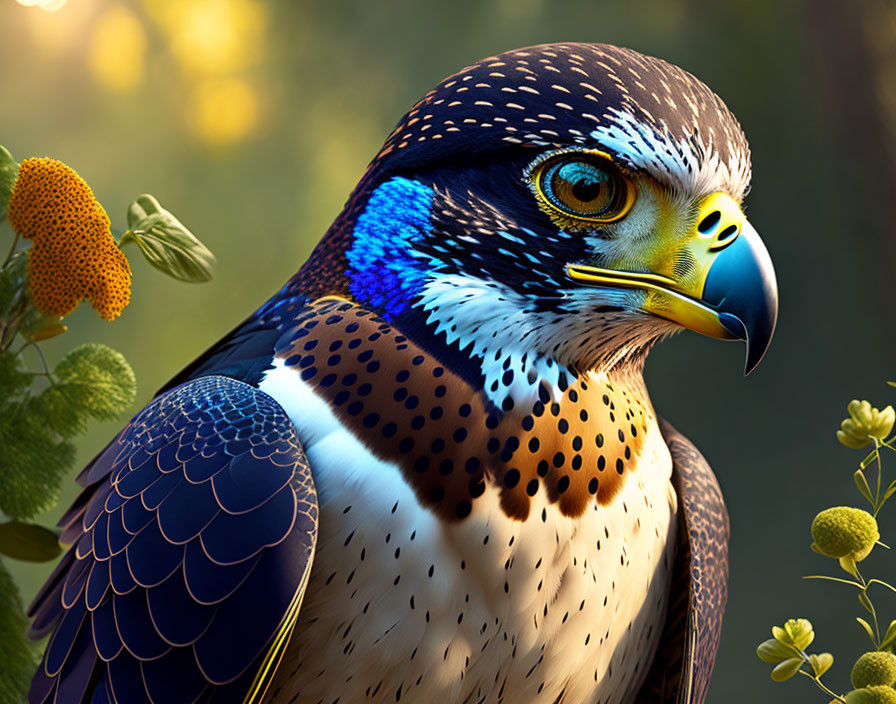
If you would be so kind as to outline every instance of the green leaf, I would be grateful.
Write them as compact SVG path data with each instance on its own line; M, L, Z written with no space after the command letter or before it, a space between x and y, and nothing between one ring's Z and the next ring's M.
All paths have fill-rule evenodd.
M136 380L132 369L126 360L119 352L99 343L85 343L67 353L54 369L55 383L47 390L55 394L60 394L80 413L101 420L110 420L116 417L136 399Z
M858 594L858 599L863 608L865 608L869 613L874 614L874 608L870 600L865 593L860 591Z
M874 502L871 491L866 478L862 470L858 470L853 474L854 481L859 491L866 500L873 505Z
M860 469L863 470L867 468L870 464L878 458L879 454L879 449L875 448L864 458L860 464Z
M865 631L872 643L876 645L876 642L873 630L868 622L861 618L857 617L856 620L859 624Z
M128 214L129 231L122 237L120 244L135 243L149 264L172 277L187 282L204 282L211 279L216 266L216 260L212 252L153 197L149 195L142 195L129 207Z
M881 650L890 649L896 642L896 620L893 620L889 625L881 642L880 648Z
M44 527L34 524L17 521L0 522L0 553L7 556L18 560L34 562L48 562L58 557L61 551L57 536L54 532Z
M840 567L845 571L854 577L858 578L857 567L854 558L850 556L844 556L838 560Z
M13 401L0 396L0 490L0 512L11 518L21 520L29 518L50 507L55 502L62 478L74 462L75 448L70 442L60 439L35 410L31 403Z
M771 672L771 678L777 682L782 682L787 680L797 674L801 667L804 661L798 657L793 657L778 664Z
M29 684L36 667L34 644L26 636L27 620L24 615L21 600L15 582L0 561L0 664L0 702L26 702Z
M772 627L772 632L775 640L785 645L792 645L792 640L788 633L782 628L777 626Z
M808 647L814 639L814 633L812 625L807 619L789 619L784 625L785 630L789 636L794 647L799 650L803 650Z
M893 480L887 488L884 493L882 498L882 502L890 498L896 491L896 480Z
M775 665L790 658L794 657L795 653L791 647L785 645L774 639L769 639L758 646L756 652L758 657L766 663Z
M13 158L7 149L0 145L0 222L6 218L8 202L11 196L18 173L19 165Z
M24 370L20 356L10 351L0 352L0 398L12 399L17 397L32 384L35 377Z
M830 653L821 653L819 654L813 654L809 656L809 663L817 677L821 677L833 665L834 659Z

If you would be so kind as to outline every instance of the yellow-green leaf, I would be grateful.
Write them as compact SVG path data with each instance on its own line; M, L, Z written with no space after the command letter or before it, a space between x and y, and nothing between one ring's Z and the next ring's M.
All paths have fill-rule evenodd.
M870 613L874 614L874 609L872 604L870 600L864 592L858 592L858 599L861 605Z
M756 652L758 657L764 662L775 665L787 659L794 657L795 653L791 647L785 645L774 639L769 639L758 646Z
M112 420L136 399L136 380L133 370L121 354L105 345L97 343L85 343L73 349L63 357L54 369L55 383L44 392L60 394L77 409L100 420Z
M896 480L894 480L887 488L883 495L882 502L890 498L896 491Z
M889 625L882 640L880 649L883 650L891 648L896 641L896 620L893 620Z
M804 650L814 639L814 633L812 625L807 619L789 619L784 625L785 630L789 636L795 648L799 650Z
M819 654L813 654L809 656L809 662L816 676L820 677L833 665L834 659L830 653L821 653Z
M141 195L128 209L129 230L121 239L120 246L132 242L136 244L149 264L172 277L187 282L204 282L210 280L216 267L216 260L212 252L151 195Z
M861 618L857 617L856 620L863 629L864 629L872 643L876 643L874 635L873 630L870 625L867 621Z
M14 160L9 151L0 145L0 222L6 218L8 203L18 174L19 164Z
M774 639L783 644L788 645L792 645L792 640L788 633L782 628L775 625L772 629Z
M866 500L873 504L873 500L871 491L866 478L862 470L857 470L853 476L855 484L862 495Z
M802 658L794 657L780 663L771 671L771 678L777 682L782 682L787 680L794 676L800 669L803 663Z
M38 525L19 521L10 521L0 524L0 554L19 560L35 562L45 562L53 560L60 554L61 550L56 534L48 529Z

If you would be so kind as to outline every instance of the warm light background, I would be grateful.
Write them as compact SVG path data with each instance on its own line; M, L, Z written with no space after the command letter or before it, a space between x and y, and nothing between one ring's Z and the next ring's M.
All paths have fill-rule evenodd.
M123 352L137 370L141 406L168 377L270 296L303 261L400 115L440 78L485 55L527 44L564 40L601 41L626 45L680 64L709 83L738 115L753 145L755 174L748 214L767 243L778 270L782 301L777 337L765 362L748 380L741 378L742 348L687 334L660 347L649 360L647 377L656 407L701 447L721 479L733 520L731 597L711 702L822 702L807 681L774 685L753 650L774 622L803 615L814 621L818 646L844 656L830 678L836 689L845 689L849 666L864 644L852 617L861 614L851 595L833 585L800 582L800 576L831 567L808 550L808 524L816 511L833 503L858 501L850 477L856 456L835 443L833 432L853 395L886 405L896 397L882 382L896 376L896 301L894 297L896 166L893 157L896 92L896 15L883 0L735 0L550 1L546 0L280 0L39 0L60 7L53 13L12 0L0 0L0 141L18 158L46 154L71 164L91 185L121 232L127 204L138 194L151 191L219 255L219 271L213 283L194 287L166 279L133 256L134 286L131 306L115 324L105 324L84 306L68 319L72 332L44 346L53 358L84 339L102 340ZM82 464L112 436L118 426L106 423L79 444ZM28 599L48 567L11 564ZM896 600L881 596L885 619L896 617ZM894 557L877 563L894 578Z

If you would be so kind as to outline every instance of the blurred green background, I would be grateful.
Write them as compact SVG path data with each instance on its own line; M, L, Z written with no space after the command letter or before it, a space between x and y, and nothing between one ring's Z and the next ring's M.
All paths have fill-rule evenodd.
M138 193L152 192L218 254L219 270L212 284L182 285L153 272L133 251L133 301L119 322L105 324L85 305L68 319L72 332L43 346L56 358L82 339L104 341L124 353L136 370L141 406L165 380L260 304L299 267L400 115L442 77L483 56L527 44L575 40L621 44L676 62L710 84L739 116L753 148L754 176L748 214L772 252L779 278L781 307L777 336L765 361L749 379L742 379L743 349L687 334L658 347L647 364L654 406L698 444L718 474L730 507L733 528L730 602L710 702L825 702L807 681L775 685L753 651L773 624L798 615L812 619L818 634L815 646L843 657L826 680L843 692L852 660L864 649L853 596L830 584L802 582L799 576L833 568L808 550L808 526L817 509L857 498L850 476L860 456L838 445L833 436L850 397L866 397L878 406L896 400L883 381L896 376L896 233L892 213L896 200L896 6L879 0L735 0L552 1L544 0L352 0L70 0L55 12L0 0L0 141L17 157L50 155L72 165L91 185L119 232L125 229L125 207ZM46 565L10 564L27 600L49 570ZM79 444L79 465L87 461L118 428L98 425ZM878 576L894 578L892 553L876 560ZM881 596L885 619L896 617L896 600ZM894 541L892 520L881 531ZM75 494L69 481L61 504Z

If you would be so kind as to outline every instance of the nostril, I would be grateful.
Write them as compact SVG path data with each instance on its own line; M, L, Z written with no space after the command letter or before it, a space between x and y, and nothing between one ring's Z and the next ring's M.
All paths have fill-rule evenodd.
M698 231L701 233L706 233L716 226L721 217L720 211L716 210L707 215L698 225Z
M728 239L732 237L737 233L738 229L737 225L732 224L727 227L719 234L718 239L720 242Z

